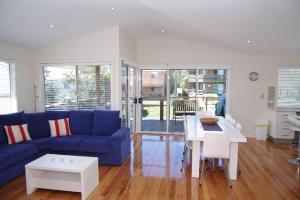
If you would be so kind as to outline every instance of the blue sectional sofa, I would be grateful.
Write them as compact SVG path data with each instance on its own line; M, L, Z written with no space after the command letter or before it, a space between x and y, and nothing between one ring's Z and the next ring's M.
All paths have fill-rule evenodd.
M93 110L95 111L80 110L76 111L49 111L38 113L26 113L22 112L4 115L0 115L0 186L13 178L23 173L25 169L24 165L47 153L52 153L72 155L94 156L99 157L99 164L108 165L121 165L123 161L127 158L130 152L130 129L121 126L121 121L119 117L119 111ZM28 130L32 140L20 143L8 145L4 125L17 125L19 124L28 124ZM69 117L71 136L51 137L50 128L48 120L60 119Z

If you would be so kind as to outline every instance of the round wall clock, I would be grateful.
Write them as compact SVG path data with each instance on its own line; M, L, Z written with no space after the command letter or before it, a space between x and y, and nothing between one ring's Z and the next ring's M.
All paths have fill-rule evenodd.
M260 75L256 72L250 72L249 75L249 80L254 81L258 80L259 76Z

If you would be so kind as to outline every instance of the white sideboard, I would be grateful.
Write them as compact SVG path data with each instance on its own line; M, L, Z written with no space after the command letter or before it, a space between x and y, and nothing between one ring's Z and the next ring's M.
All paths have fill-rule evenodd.
M300 110L292 110L294 111L288 110L277 110L272 112L272 117L269 119L270 123L269 136L270 136L274 139L294 139L295 135L294 131L290 130L290 124L287 117L287 116L291 115L289 116L297 115L298 112L300 112Z

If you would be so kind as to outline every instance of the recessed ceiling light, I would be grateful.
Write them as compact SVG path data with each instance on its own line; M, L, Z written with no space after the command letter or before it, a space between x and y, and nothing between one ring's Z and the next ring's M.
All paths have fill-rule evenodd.
M53 29L54 28L54 24L50 24L49 27L49 28Z
M247 43L251 43L250 39L249 41L248 39Z
M112 7L110 7L111 12L112 11L116 9L113 5Z
M161 30L161 33L165 33L165 30Z

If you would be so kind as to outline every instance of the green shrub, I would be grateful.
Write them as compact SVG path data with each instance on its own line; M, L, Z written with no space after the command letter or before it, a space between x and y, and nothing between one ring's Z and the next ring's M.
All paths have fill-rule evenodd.
M142 117L147 117L149 114L148 110L144 109L142 111Z

